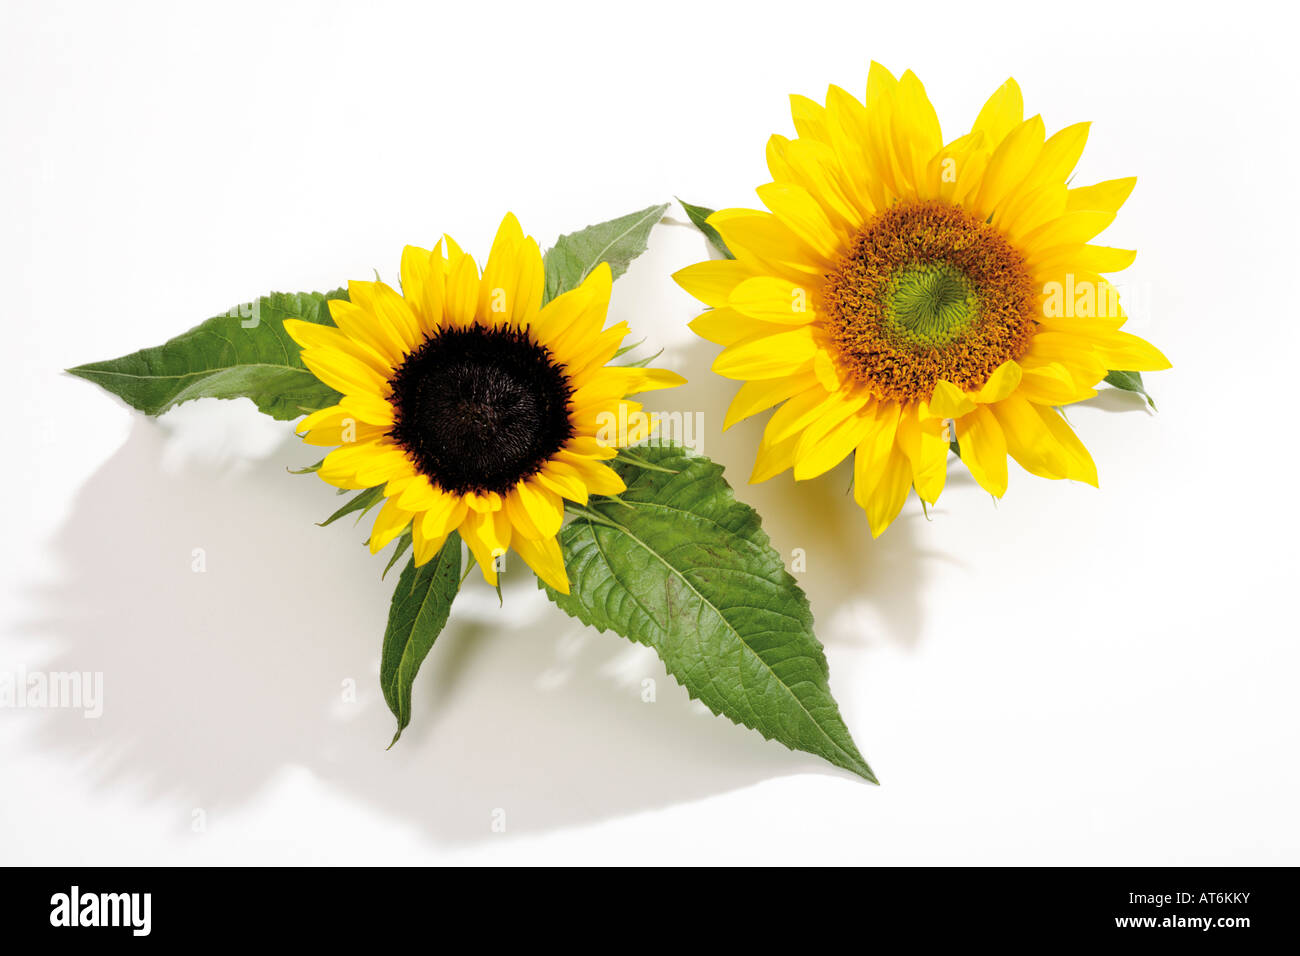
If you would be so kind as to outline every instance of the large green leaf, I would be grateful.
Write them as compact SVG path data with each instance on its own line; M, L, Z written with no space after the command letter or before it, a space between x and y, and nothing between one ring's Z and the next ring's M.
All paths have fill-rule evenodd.
M709 242L726 258L731 259L735 258L725 243L717 229L707 222L708 217L716 210L687 203L679 198L678 200L687 214L692 223L701 231Z
M158 347L144 349L119 358L86 364L67 370L103 387L144 413L155 416L184 401L207 397L230 399L248 396L262 412L286 421L338 401L338 394L320 381L300 362L298 345L287 335L282 322L288 317L330 325L327 300L346 298L345 290L326 293L273 293L212 318Z
M413 681L421 665L447 621L451 605L459 587L461 567L461 543L459 535L453 532L448 537L438 555L418 569L412 557L399 578L392 600L383 646L381 662L381 684L385 700L399 723L391 743L396 743L411 720L411 697Z
M636 451L653 469L620 460L614 464L629 488L616 499L594 498L561 533L560 540L571 584L569 596L547 588L551 600L583 622L653 647L676 680L712 710L795 749L812 753L874 782L874 775L853 742L829 689L827 661L815 635L808 601L763 532L757 512L734 498L719 465L678 448L650 446Z
M615 280L626 271L630 262L645 251L650 231L662 218L670 204L664 203L560 236L555 245L545 255L545 302L578 286L601 261L608 262Z
M1111 370L1105 377L1104 381L1115 388L1139 394L1144 397L1152 409L1156 409L1156 403L1145 387L1140 372L1134 371Z

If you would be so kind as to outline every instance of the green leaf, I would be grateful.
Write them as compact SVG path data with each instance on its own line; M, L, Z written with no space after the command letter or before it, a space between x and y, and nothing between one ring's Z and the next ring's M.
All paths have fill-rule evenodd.
M663 203L559 237L554 247L545 254L545 301L549 301L562 293L577 287L601 261L609 262L614 280L625 273L631 261L645 251L650 231L662 218L670 204Z
M396 743L411 720L411 695L414 678L446 622L460 583L461 544L459 535L454 532L449 535L440 552L422 567L416 568L413 557L403 570L394 592L383 644L380 679L385 700L399 723L390 747Z
M726 245L718 231L706 221L715 210L687 203L679 198L678 200L692 222L705 236L708 240L725 258L734 259L735 257Z
M559 534L571 585L569 596L546 588L554 603L583 622L655 648L672 676L713 711L794 749L816 754L875 783L875 777L854 744L828 687L828 665L814 629L809 603L761 528L758 513L734 498L718 464L671 446L646 446L637 453L663 470L650 470L616 460L614 466L629 487L616 500L593 498L587 507L574 506L574 520Z
M119 358L68 368L68 372L91 381L153 417L182 402L207 397L229 399L249 397L262 412L284 421L335 403L339 394L318 380L300 361L299 348L282 327L287 317L328 325L332 324L326 300L347 298L342 289L329 293L271 294L212 318L158 347L144 349Z
M1156 409L1156 404L1144 385L1140 372L1112 370L1105 377L1104 381L1115 388L1140 394L1145 397L1152 410Z

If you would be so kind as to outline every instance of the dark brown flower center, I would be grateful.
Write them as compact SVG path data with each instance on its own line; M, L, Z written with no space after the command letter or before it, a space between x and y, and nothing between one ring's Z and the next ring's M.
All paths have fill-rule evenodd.
M475 325L444 329L429 338L405 359L391 381L396 422L388 434L410 454L418 469L441 488L456 493L509 491L517 482L536 473L574 434L568 412L572 389L562 366L555 362L549 350L533 342L526 331L508 327L488 328Z

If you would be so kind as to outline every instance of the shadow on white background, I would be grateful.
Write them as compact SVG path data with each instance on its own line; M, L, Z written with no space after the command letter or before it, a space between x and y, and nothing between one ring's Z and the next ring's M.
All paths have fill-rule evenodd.
M86 482L53 546L61 569L55 585L35 596L39 611L31 629L49 650L28 669L104 673L104 717L85 721L78 712L46 711L37 725L41 749L83 769L92 784L172 806L176 828L188 828L194 809L215 821L246 804L285 767L302 766L340 792L451 845L488 838L494 813L504 810L510 834L527 834L665 807L796 773L824 774L872 791L850 776L710 715L669 678L650 650L584 627L549 604L519 561L503 578L505 606L473 571L415 684L413 724L389 752L393 721L379 693L377 671L388 602L401 567L381 581L383 563L360 546L370 521L314 525L343 501L314 476L293 476L286 469L311 463L314 451L243 402L201 401L174 410L159 423L135 415L127 442ZM660 409L703 412L705 453L724 464L736 493L763 514L764 527L789 567L798 548L807 570L795 566L832 659L888 644L913 650L925 630L922 582L935 561L961 566L950 554L921 546L924 518L913 498L885 537L872 542L849 490L848 463L792 492L789 474L754 487L746 483L766 414L719 432L733 391L709 370L716 348L693 339L662 358L692 384L658 396ZM832 686L861 749L871 760L871 728L854 723L854 689L832 666ZM1117 413L1144 407L1138 396L1107 391L1089 404ZM970 484L969 474L954 462L948 484ZM646 680L654 681L655 702L642 701ZM636 303L636 269L624 294Z
M505 810L510 834L537 832L691 801L792 773L829 774L870 790L855 778L710 715L667 676L652 651L584 627L548 604L521 562L503 577L505 608L474 570L415 685L413 723L392 751L385 750L394 726L378 688L378 663L388 603L400 566L381 582L383 562L360 546L370 521L314 525L344 500L313 476L287 473L315 458L283 425L260 417L245 403L204 401L184 406L157 422L136 416L127 441L85 484L53 545L61 572L55 585L36 595L33 627L49 655L25 663L29 669L104 673L104 714L96 721L68 711L47 711L34 726L41 749L80 769L93 785L173 806L177 828L187 828L197 808L212 822L245 804L284 767L299 766L379 812L415 824L437 842L464 843L489 837L494 811ZM766 528L789 563L790 549L800 546L819 567L805 579L820 624L868 603L891 637L905 644L921 633L915 542L907 520L874 546L845 515L856 511L841 468L788 508L789 496L775 489L741 488L741 495L763 509ZM706 384L682 398L716 396L704 411L713 443L729 391ZM728 474L734 486L744 483L754 445L740 440ZM702 346L683 356L686 374L702 381L712 351ZM820 629L827 644L854 639L855 627ZM655 702L642 701L646 678L655 681ZM851 690L832 683L842 701Z

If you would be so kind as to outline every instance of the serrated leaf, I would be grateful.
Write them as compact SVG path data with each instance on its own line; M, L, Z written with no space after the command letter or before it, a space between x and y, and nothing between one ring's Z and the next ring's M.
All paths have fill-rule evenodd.
M560 236L555 245L544 255L545 275L545 301L549 301L558 295L577 287L601 261L609 262L614 280L622 275L633 260L645 251L650 231L662 218L669 205L664 203Z
M459 534L452 532L437 555L422 567L416 568L413 557L406 565L395 588L383 644L380 679L385 701L399 723L391 744L395 744L410 721L412 685L419 668L445 625L460 583L461 545Z
M713 214L715 210L687 203L679 198L678 201L684 209L692 223L701 231L708 240L725 258L734 259L735 257L726 245L717 229L707 222L708 217Z
M1112 370L1106 374L1104 381L1115 388L1140 394L1144 397L1152 409L1156 409L1156 404L1144 385L1140 372L1130 371Z
M159 346L142 350L114 359L86 364L67 370L73 374L92 381L147 415L155 416L182 402L207 397L230 399L244 397L251 398L262 412L284 421L337 402L339 394L318 380L300 361L299 348L283 328L283 319L290 318L330 325L327 300L346 298L345 289L327 293L274 293L216 316Z
M874 782L876 778L854 744L829 689L827 661L812 628L813 620L807 599L762 530L758 513L734 498L718 464L671 446L647 446L636 451L661 470L652 470L615 460L614 466L628 486L617 501L594 497L559 535L572 590L568 596L546 588L556 605L585 623L653 647L675 679L713 711L794 749L810 752Z

